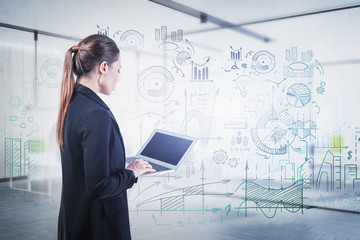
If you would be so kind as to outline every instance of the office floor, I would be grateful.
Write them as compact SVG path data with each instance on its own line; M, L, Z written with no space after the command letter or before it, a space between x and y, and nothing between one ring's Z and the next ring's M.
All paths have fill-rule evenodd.
M217 214L218 218L212 220L203 216L199 218L188 213L182 216L187 221L175 221L176 225L158 219L154 214L149 213L150 218L137 217L135 212L130 212L131 220L136 221L147 219L142 223L132 227L132 235L134 240L149 239L185 239L189 240L194 239L214 240L221 239L315 239L360 239L360 214L349 213L317 209L306 210L291 215L285 211L279 213L272 219L267 218L259 211L250 211L247 217L223 216ZM20 191L9 188L9 183L5 182L0 184L0 240L42 239L47 240L56 239L58 209L59 205L58 199L59 195L49 196ZM217 215L211 213L212 217Z

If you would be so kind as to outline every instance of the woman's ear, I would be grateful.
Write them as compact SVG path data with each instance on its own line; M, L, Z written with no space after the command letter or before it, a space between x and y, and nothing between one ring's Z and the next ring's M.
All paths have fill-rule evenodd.
M98 69L101 74L102 72L102 74L106 72L108 68L107 62L106 61L102 61L104 62L101 62Z

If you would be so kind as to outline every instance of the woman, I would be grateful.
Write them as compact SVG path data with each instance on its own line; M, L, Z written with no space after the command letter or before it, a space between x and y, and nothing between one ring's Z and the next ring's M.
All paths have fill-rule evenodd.
M58 239L65 240L90 239L131 239L129 221L128 207L126 190L132 187L137 180L137 177L147 172L154 172L150 164L142 159L135 159L125 170L125 152L123 140L117 123L112 113L105 103L98 97L97 93L110 95L114 89L117 82L121 66L119 50L114 41L104 35L91 35L84 39L76 46L71 47L67 52L65 58L61 91L60 106L57 124L57 138L61 153L63 182L58 227ZM74 73L77 77L75 84Z

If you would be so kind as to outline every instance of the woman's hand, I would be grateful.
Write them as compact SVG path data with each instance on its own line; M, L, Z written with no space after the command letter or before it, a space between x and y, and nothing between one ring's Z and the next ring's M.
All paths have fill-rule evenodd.
M156 172L148 162L142 159L136 159L130 163L127 168L128 170L132 170L134 173L136 178L137 177L143 175L143 174L148 172L152 173Z

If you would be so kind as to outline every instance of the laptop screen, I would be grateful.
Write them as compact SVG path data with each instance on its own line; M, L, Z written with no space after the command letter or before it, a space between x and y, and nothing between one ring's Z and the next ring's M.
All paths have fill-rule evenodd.
M179 137L172 136L157 132L156 132L145 147L140 154L141 155L155 159L176 166L188 149L193 141L188 139L184 139Z

